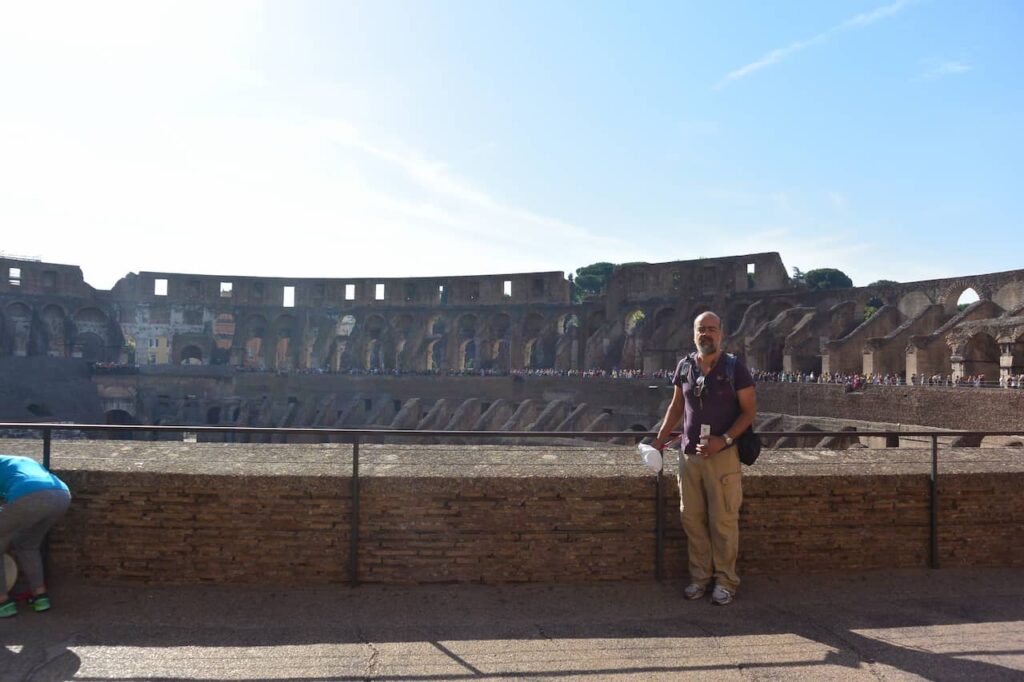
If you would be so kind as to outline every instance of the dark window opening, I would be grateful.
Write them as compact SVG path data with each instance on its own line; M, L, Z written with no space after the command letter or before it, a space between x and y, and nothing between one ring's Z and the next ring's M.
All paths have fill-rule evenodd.
M532 289L531 289L533 296L542 296L545 291L545 286L544 279L533 279L531 285Z
M394 410L396 413L401 411L402 407L402 402L403 401L395 399L397 400L393 400L393 406Z
M414 283L406 283L404 286L404 300L407 302L411 302L415 300L416 296L416 287Z
M364 401L364 408L368 413L372 408L372 404L373 406L372 399L370 398L365 398Z

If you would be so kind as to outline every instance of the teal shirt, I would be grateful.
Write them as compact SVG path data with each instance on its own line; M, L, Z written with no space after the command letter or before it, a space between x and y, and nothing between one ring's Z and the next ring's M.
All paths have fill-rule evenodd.
M68 492L66 484L34 460L26 457L7 455L0 455L0 496L8 503L28 494L42 490L59 489Z

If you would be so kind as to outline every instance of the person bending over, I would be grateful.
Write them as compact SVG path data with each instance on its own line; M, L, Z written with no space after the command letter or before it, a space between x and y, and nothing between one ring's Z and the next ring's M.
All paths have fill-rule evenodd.
M0 552L11 551L15 556L28 582L31 593L28 604L37 612L49 610L51 603L46 588L40 547L47 532L63 515L69 507L71 497L66 484L35 461L27 457L0 455L0 495L4 502L0 510ZM4 591L0 595L0 618L11 617L17 614L15 601ZM6 591L7 578L2 560L0 563L0 589Z

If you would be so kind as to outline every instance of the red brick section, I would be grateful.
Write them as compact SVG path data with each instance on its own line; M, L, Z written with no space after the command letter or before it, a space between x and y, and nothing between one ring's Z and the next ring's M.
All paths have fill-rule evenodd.
M73 471L60 472L76 492L73 509L52 535L52 569L92 580L154 583L321 584L347 580L349 537L349 479L331 476L239 476ZM388 583L648 580L654 575L654 479L646 476L487 478L373 476L366 479L362 490L360 577L363 581ZM924 474L853 476L749 476L745 483L740 564L742 573L840 571L926 566L928 561L928 479ZM1024 567L1024 472L946 474L941 480L941 558L944 565ZM666 566L669 578L685 576L685 543L680 529L674 477L666 479Z

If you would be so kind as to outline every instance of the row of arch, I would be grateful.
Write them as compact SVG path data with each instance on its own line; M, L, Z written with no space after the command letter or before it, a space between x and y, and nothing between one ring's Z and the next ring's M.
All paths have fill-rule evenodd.
M61 305L51 303L36 307L16 300L0 309L0 355L26 356L77 357L92 361L116 361L123 345L123 338L119 328L105 312L94 306L84 306L70 312Z

